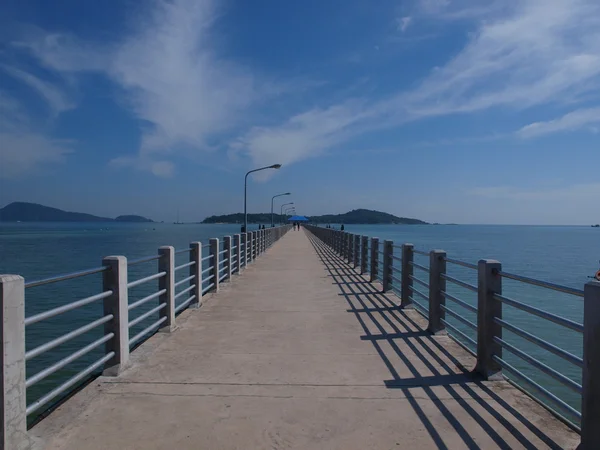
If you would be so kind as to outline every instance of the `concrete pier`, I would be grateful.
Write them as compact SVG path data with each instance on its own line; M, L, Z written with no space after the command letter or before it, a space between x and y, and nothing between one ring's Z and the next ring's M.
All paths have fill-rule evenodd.
M220 285L219 292L203 298L202 308L185 310L177 319L178 328L172 333L158 333L130 355L132 364L117 377L99 377L28 432L43 449L346 449L544 449L574 449L581 437L506 381L481 381L474 377L475 359L444 334L434 335L427 330L428 324L414 309L399 309L400 299L390 292L381 293L381 285L369 283L369 275L351 266L304 231L291 231L238 276Z

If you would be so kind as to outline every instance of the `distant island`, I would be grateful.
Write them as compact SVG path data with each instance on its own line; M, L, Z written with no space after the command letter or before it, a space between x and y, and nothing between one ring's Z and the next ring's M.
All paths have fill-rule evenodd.
M308 216L307 217L311 223L330 224L340 223L347 224L400 224L425 225L429 223L417 219L409 218L399 217L383 212L364 209L356 209L343 214L334 215ZM206 224L225 223L243 223L244 219L243 213L236 213L225 215L215 215L206 218L202 223ZM248 214L248 222L253 223L270 223L271 219L270 213L261 213L259 214ZM274 221L277 223L287 219L278 214L274 214Z
M148 223L153 222L152 220L141 216L133 215L123 215L119 216L114 219L96 216L90 214L64 211L59 209L33 203L21 202L14 202L0 209L0 222L125 222Z

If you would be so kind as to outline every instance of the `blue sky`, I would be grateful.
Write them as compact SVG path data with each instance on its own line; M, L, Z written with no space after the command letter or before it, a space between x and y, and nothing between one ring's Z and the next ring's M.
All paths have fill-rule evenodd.
M598 163L600 142L600 3L596 0L421 0L405 1L307 0L300 2L227 0L108 1L104 2L4 0L0 20L0 206L15 201L37 202L65 209L111 216L134 213L160 220L174 220L179 209L183 220L200 220L207 215L242 211L244 173L252 168L281 162L283 167L250 180L249 211L268 211L273 194L290 191L300 214L340 213L355 208L371 208L434 222L520 224L587 224L600 222Z

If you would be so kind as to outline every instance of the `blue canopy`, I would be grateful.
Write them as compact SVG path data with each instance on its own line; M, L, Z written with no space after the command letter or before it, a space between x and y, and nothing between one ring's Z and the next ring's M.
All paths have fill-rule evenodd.
M300 216L296 215L289 218L288 221L299 222L306 222L310 220L304 216Z

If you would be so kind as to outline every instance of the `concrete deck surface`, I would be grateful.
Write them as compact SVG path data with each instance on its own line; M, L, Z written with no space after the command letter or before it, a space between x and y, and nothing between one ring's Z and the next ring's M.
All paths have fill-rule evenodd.
M507 449L576 448L580 437L507 382L476 382L469 376L475 360L446 336L431 336L425 331L426 323L416 311L396 309L399 300L392 294L383 294L306 232L292 231L206 302L200 310L188 310L178 317L178 330L168 335L159 333L132 354L134 365L119 378L100 378L69 400L30 431L43 449L345 449Z

